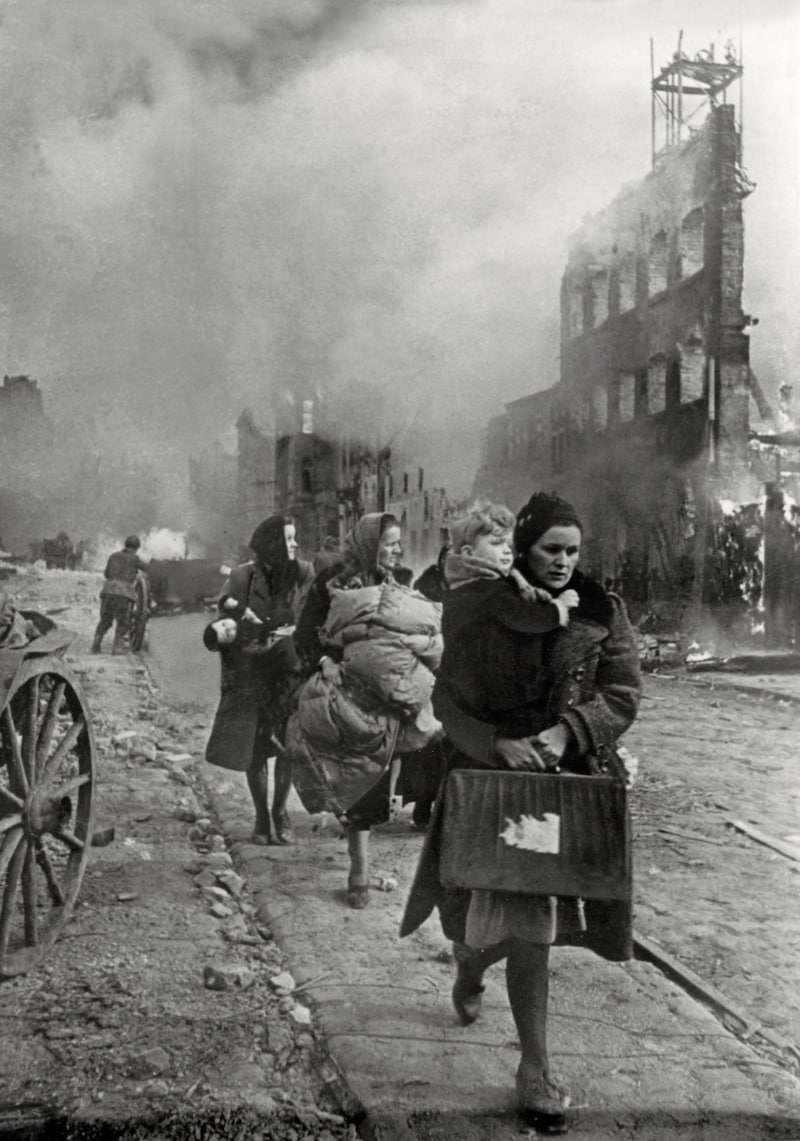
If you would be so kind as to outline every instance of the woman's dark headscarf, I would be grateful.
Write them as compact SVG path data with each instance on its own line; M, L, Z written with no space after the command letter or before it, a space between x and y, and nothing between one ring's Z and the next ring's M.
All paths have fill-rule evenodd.
M514 546L519 556L525 556L533 544L551 527L564 526L575 526L583 533L583 526L575 508L567 501L544 492L536 492L530 498L528 502L518 513L513 536Z
M299 579L299 565L297 560L289 560L284 527L294 524L294 520L289 516L279 514L268 517L257 526L248 544L258 560L266 570L271 589L278 591L290 588Z

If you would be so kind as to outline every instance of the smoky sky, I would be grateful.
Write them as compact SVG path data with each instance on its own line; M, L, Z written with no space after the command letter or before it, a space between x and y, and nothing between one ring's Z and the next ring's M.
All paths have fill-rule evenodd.
M800 346L793 310L798 284L797 17L794 4L650 4L643 0L510 0L360 3L346 0L29 0L0 7L2 339L6 370L38 376L52 415L68 417L79 447L136 449L180 483L189 457L215 438L232 439L232 426L245 405L262 418L271 404L311 397L354 430L393 444L401 460L426 467L427 482L465 493L477 468L479 428L508 401L558 380L559 286L570 236L586 213L600 210L624 183L644 177L650 165L650 36L659 66L670 58L682 27L689 51L743 38L745 72L745 166L758 188L747 202L746 306L761 322L752 333L752 362L767 391L787 374Z

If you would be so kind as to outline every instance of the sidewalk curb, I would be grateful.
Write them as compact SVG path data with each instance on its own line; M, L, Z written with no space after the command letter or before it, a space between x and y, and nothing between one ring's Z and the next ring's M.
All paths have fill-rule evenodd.
M708 678L708 685L704 688L713 689L723 688L751 696L763 697L770 700L781 701L800 705L800 695L776 688L757 685L734 679L726 675L722 676L708 672L700 671L695 672L688 671L669 675L661 675L683 680Z

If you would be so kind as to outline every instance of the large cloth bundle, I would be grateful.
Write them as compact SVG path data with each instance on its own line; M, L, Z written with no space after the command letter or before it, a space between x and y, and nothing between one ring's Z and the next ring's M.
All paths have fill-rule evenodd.
M440 631L441 607L413 591L393 583L344 590L331 587L331 607L319 636L323 644L341 652L339 664L327 658L300 690L298 708L287 726L286 747L293 766L293 781L308 812L329 811L342 815L376 783L395 753L421 748L441 732L429 703L442 648Z

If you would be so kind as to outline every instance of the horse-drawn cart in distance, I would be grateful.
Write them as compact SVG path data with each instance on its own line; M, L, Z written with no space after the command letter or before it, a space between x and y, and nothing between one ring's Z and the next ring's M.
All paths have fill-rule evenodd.
M0 979L22 974L41 963L67 923L79 891L91 843L94 820L95 746L91 723L80 684L62 657L75 635L59 629L46 617L30 612L15 611L11 616L18 629L0 645Z

